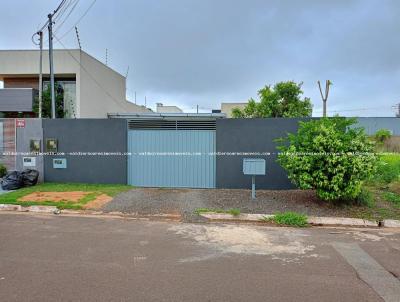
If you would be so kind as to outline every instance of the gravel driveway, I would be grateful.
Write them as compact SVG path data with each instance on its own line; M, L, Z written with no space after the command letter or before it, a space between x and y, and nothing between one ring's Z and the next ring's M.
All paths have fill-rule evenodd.
M349 216L345 209L333 206L326 202L323 202L317 199L313 191L293 190L284 190L280 191L266 190L257 190L257 200L251 200L251 190L233 189L173 189L151 188L136 188L118 195L110 202L104 206L103 210L106 212L116 211L141 215L152 214L181 214L185 221L198 221L199 217L193 212L199 208L215 208L228 210L234 208L240 209L242 213L274 213L284 211L293 211L309 215L322 216Z

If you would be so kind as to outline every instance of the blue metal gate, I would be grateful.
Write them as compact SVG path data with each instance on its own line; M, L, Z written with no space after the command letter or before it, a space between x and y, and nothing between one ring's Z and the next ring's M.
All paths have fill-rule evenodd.
M130 154L128 157L128 183L132 185L146 187L175 187L198 188L215 188L216 167L215 152L215 130L128 130L128 151Z

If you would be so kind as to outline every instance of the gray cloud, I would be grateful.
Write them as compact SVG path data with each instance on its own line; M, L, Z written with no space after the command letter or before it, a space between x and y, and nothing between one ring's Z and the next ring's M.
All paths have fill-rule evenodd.
M400 2L385 0L332 1L310 0L295 1L221 0L164 0L116 1L112 2L99 0L79 26L83 48L102 60L108 47L111 66L124 74L129 64L128 94L131 98L135 90L142 103L145 94L152 105L157 101L178 104L189 109L198 104L204 108L218 108L220 101L243 101L256 96L257 90L265 85L284 80L304 81L305 95L312 98L316 115L320 114L320 99L316 84L317 80L331 79L333 83L328 109L339 111L346 115L393 116L390 106L400 101L399 87L400 81L400 42L398 38ZM0 39L0 48L31 48L30 34L42 22L55 1L42 1L33 5L31 1L23 0L5 4L0 21L4 33ZM60 35L81 15L90 2L83 0L60 31ZM64 43L70 47L77 46L73 33L64 38ZM374 108L378 106L382 109L376 110L342 111L357 108ZM24 7L20 14L11 13Z

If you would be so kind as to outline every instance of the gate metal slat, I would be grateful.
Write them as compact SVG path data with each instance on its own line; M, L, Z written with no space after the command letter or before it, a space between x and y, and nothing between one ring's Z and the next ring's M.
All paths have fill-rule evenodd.
M139 129L128 131L128 151L133 154L128 159L128 180L130 184L138 186L155 187L179 187L202 188L210 188L215 187L215 158L207 153L215 151L215 131L209 130L144 130ZM200 151L201 155L165 156L160 155L154 156L141 156L133 153L146 152L183 152L196 153Z

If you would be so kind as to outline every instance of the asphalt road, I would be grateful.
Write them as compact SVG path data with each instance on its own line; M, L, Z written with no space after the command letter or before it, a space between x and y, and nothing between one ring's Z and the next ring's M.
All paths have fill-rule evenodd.
M0 213L0 301L261 301L400 301L400 234L400 230L329 229L317 228L298 229L229 224L187 224L175 222L155 222L143 220L127 220L119 218L79 217Z

